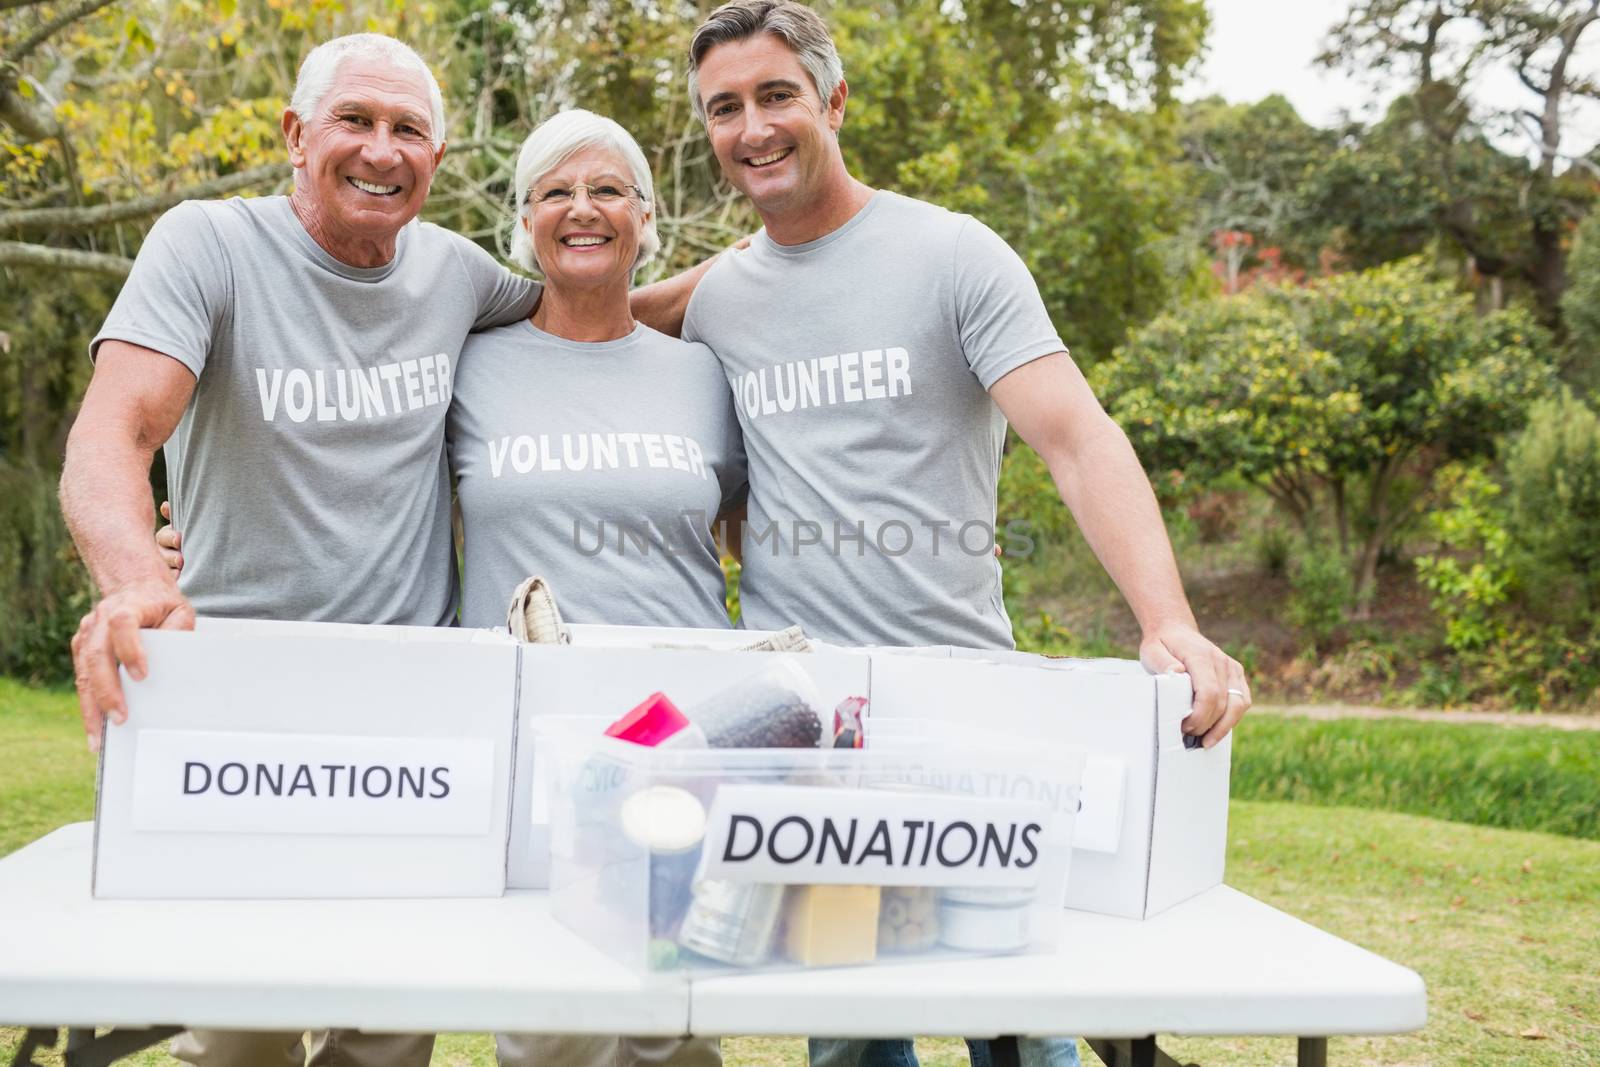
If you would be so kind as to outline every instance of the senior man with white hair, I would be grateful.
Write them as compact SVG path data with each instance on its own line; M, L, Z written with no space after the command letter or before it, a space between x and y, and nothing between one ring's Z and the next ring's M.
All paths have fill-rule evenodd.
M359 34L328 41L307 55L282 125L295 182L291 195L180 204L152 227L122 292L91 347L96 369L69 439L61 489L63 511L103 598L85 619L73 644L80 702L91 749L97 749L105 723L127 718L116 665L144 677L139 627L187 628L196 615L427 625L450 625L458 603L443 430L458 356L469 331L525 319L538 303L539 287L508 272L474 243L417 219L446 146L441 91L424 61L406 45L381 35ZM193 1063L285 1065L303 1062L302 1034L190 1031L174 1041L174 1054ZM434 1040L428 1035L373 1035L334 1031L313 1040L312 1063L426 1065ZM164 445L174 521L191 540L180 590L150 536L154 518L147 477L154 450ZM678 304L669 281L636 297L635 314L651 323L653 308Z
M538 302L538 285L513 275L473 242L416 219L446 146L440 89L423 60L401 41L360 33L324 43L307 55L282 124L294 177L292 195L180 204L150 230L124 289L90 348L96 368L68 442L60 495L64 513L103 598L85 619L73 643L79 697L90 748L97 748L105 721L122 722L127 710L116 674L119 662L138 678L145 670L139 627L189 627L194 615L436 625L453 620L457 598L443 432L458 353L469 331L525 319ZM189 544L179 588L149 535L155 520L146 477L155 449L164 445L175 525ZM698 269L632 293L636 318L675 335Z

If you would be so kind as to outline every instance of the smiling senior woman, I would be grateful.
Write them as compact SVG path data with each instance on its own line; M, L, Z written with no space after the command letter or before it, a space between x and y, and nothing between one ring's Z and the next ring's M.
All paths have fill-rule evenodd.
M521 148L516 171L518 211L510 258L545 277L544 297L530 319L470 336L459 360L446 435L465 530L462 625L501 627L511 593L523 578L536 572L549 580L569 621L726 628L723 578L711 523L744 489L744 456L729 386L710 349L666 336L633 320L627 299L634 271L658 249L650 169L632 136L610 119L577 109L554 116L533 132Z
M531 319L469 336L458 365L446 434L465 530L462 625L501 627L512 590L530 573L549 578L568 621L727 628L723 577L711 529L712 518L744 491L744 457L730 390L711 350L666 336L633 321L627 299L634 271L658 249L650 168L632 137L611 119L576 110L556 115L533 132L521 148L514 180L519 202L510 258L545 278L544 297ZM497 1035L501 1065L559 1064L574 1067L643 1063L706 1067L721 1062L715 1040Z

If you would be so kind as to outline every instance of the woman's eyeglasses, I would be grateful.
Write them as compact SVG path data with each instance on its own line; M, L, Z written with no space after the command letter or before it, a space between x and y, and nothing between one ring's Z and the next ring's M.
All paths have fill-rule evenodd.
M525 202L541 206L565 206L576 198L578 190L584 190L593 204L613 204L635 196L642 202L645 198L638 186L615 180L602 179L592 183L556 183L531 189L525 198Z

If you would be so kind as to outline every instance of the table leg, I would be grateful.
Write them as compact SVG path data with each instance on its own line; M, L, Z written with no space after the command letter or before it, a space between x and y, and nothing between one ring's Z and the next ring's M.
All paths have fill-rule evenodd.
M1328 1059L1328 1045L1327 1038L1315 1037L1300 1037L1297 1043L1297 1067L1327 1067Z
M1184 1067L1180 1063L1158 1047L1154 1036L1137 1039L1118 1039L1084 1038L1106 1067Z
M67 1067L106 1067L123 1057L161 1042L179 1033L183 1028L170 1026L109 1031L98 1037L93 1029L68 1028L64 1061ZM41 1067L33 1057L36 1051L54 1049L59 1040L58 1030L51 1028L30 1028L25 1032L23 1040L12 1062L12 1067Z
M53 1028L28 1028L25 1032L21 1043L12 1061L12 1067L41 1067L33 1057L36 1051L54 1049L59 1039L59 1031Z
M1021 1067L1018 1040L1015 1036L1002 1036L989 1041L989 1050L991 1067Z

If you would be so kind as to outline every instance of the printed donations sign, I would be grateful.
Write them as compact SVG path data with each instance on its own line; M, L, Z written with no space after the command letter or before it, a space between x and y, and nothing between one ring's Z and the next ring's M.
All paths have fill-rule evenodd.
M519 650L509 635L467 630L201 618L193 632L143 631L149 677L122 680L129 703L128 721L107 729L101 754L93 883L94 896L107 899L342 898L496 896L503 892Z
M930 793L776 785L723 785L710 806L700 877L729 881L787 884L851 884L917 886L973 885L1032 888L1040 883L1046 852L1067 847L1055 812L1045 804Z
M374 737L150 729L138 733L134 758L132 823L137 831L354 835L377 834L475 835L489 832L493 816L494 744L487 738Z

